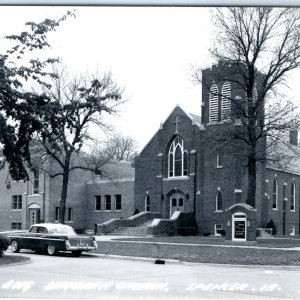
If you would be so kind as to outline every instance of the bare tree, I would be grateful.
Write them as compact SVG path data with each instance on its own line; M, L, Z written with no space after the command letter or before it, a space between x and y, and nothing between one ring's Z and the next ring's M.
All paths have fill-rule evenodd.
M108 127L103 118L103 114L115 114L118 106L125 101L122 98L122 91L113 81L110 74L98 75L75 78L70 80L67 76L65 70L56 73L51 86L44 91L51 100L43 109L41 120L42 127L35 137L35 143L32 148L37 155L40 163L50 164L49 168L51 177L62 176L62 187L60 205L61 210L60 217L60 222L64 224L65 218L65 211L68 189L69 177L71 172L77 169L100 172L102 165L112 158L108 155L101 156L97 164L87 163L86 155L82 151L82 145L97 141L93 132L98 129L105 131Z
M267 155L262 150L267 141L271 148L281 142L285 143L286 132L298 127L299 121L299 116L295 114L295 106L282 95L280 95L280 88L287 84L287 77L289 73L299 67L300 61L300 31L299 22L300 10L293 8L247 7L232 8L216 8L212 17L216 30L215 39L215 45L211 50L212 56L218 61L231 66L233 74L216 74L220 81L230 81L242 92L244 101L239 98L228 97L231 102L231 108L235 108L233 112L233 119L240 121L240 127L237 131L237 126L233 126L227 137L228 141L238 141L244 145L246 155L248 178L247 203L255 207L256 181L257 162L262 162L275 158ZM194 77L203 84L204 88L210 88L196 68Z
M106 151L110 152L112 157L117 161L123 160L128 161L133 161L134 158L137 154L137 143L132 137L128 136L123 136L120 134L114 134L112 137L107 140L106 145Z

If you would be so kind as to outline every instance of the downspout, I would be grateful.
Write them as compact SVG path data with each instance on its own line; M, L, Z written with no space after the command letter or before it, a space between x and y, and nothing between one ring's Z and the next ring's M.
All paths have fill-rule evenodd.
M43 179L44 183L43 181L44 186L43 199L43 220L44 224L46 222L45 217L45 202L46 186L46 174L44 170L44 181Z
M29 210L28 205L28 195L29 189L28 180L26 183L26 197L25 201L26 199L25 214L26 226L24 227L29 228L29 226L28 226L30 222L28 215Z

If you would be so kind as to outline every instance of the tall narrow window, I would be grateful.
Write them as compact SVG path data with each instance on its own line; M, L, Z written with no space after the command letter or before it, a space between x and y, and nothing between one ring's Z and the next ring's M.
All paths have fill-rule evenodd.
M278 181L276 176L273 181L273 205L272 205L274 210L277 210L278 202Z
M101 195L96 195L95 198L95 209L96 211L100 211L101 209Z
M218 88L216 84L213 84L210 90L209 99L209 123L217 123L218 121L218 103L219 99L218 92Z
M230 117L231 113L231 86L229 82L225 82L222 87L222 98L221 115L222 121L225 120L229 120L231 116Z
M73 221L73 208L69 207L68 210L68 219L66 220L70 221Z
M56 207L55 210L55 220L58 221L59 221L60 215L60 207Z
M118 194L116 195L115 196L115 210L120 211L122 209L121 196L122 195Z
M187 151L184 151L183 158L183 175L186 176L188 175L188 158Z
M105 209L106 211L110 211L111 209L111 195L105 195Z
M37 168L35 168L33 172L33 194L38 194L39 192L39 169Z
M145 211L150 211L150 196L148 192L146 193L145 204Z
M295 183L294 180L291 184L291 205L290 209L291 211L295 211L295 191L296 191L295 187Z
M182 176L182 150L180 146L178 145L176 146L175 155L175 159L174 163L175 171L175 176Z
M217 158L216 156L217 163L216 161L217 165L217 168L219 168L223 167L223 163L222 152L219 148L217 151Z
M222 199L222 195L220 191L218 191L216 197L216 211L222 211L222 204L223 200Z
M174 140L170 146L169 150L168 159L168 173L169 177L187 176L188 174L188 151L185 149L183 139L179 136L177 136Z

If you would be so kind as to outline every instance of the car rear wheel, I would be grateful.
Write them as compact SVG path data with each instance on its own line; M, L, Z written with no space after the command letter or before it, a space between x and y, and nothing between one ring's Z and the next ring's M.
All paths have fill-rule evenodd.
M47 249L47 254L50 255L55 255L57 252L54 244L53 243L49 243L47 246L46 251Z
M75 257L79 257L82 253L82 251L72 251L72 255Z
M17 241L15 240L14 239L11 243L11 250L16 253L20 251L20 248Z

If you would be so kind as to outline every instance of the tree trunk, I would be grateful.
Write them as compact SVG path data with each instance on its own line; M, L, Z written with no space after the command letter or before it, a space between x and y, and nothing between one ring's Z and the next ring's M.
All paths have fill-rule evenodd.
M63 182L61 195L60 206L60 212L59 219L60 223L64 224L65 222L65 217L66 203L68 191L69 172L70 158L68 155L65 160L65 162L63 174Z
M248 158L248 181L247 194L247 198L246 203L254 208L255 208L256 186L256 166L255 151L253 148L250 155Z

